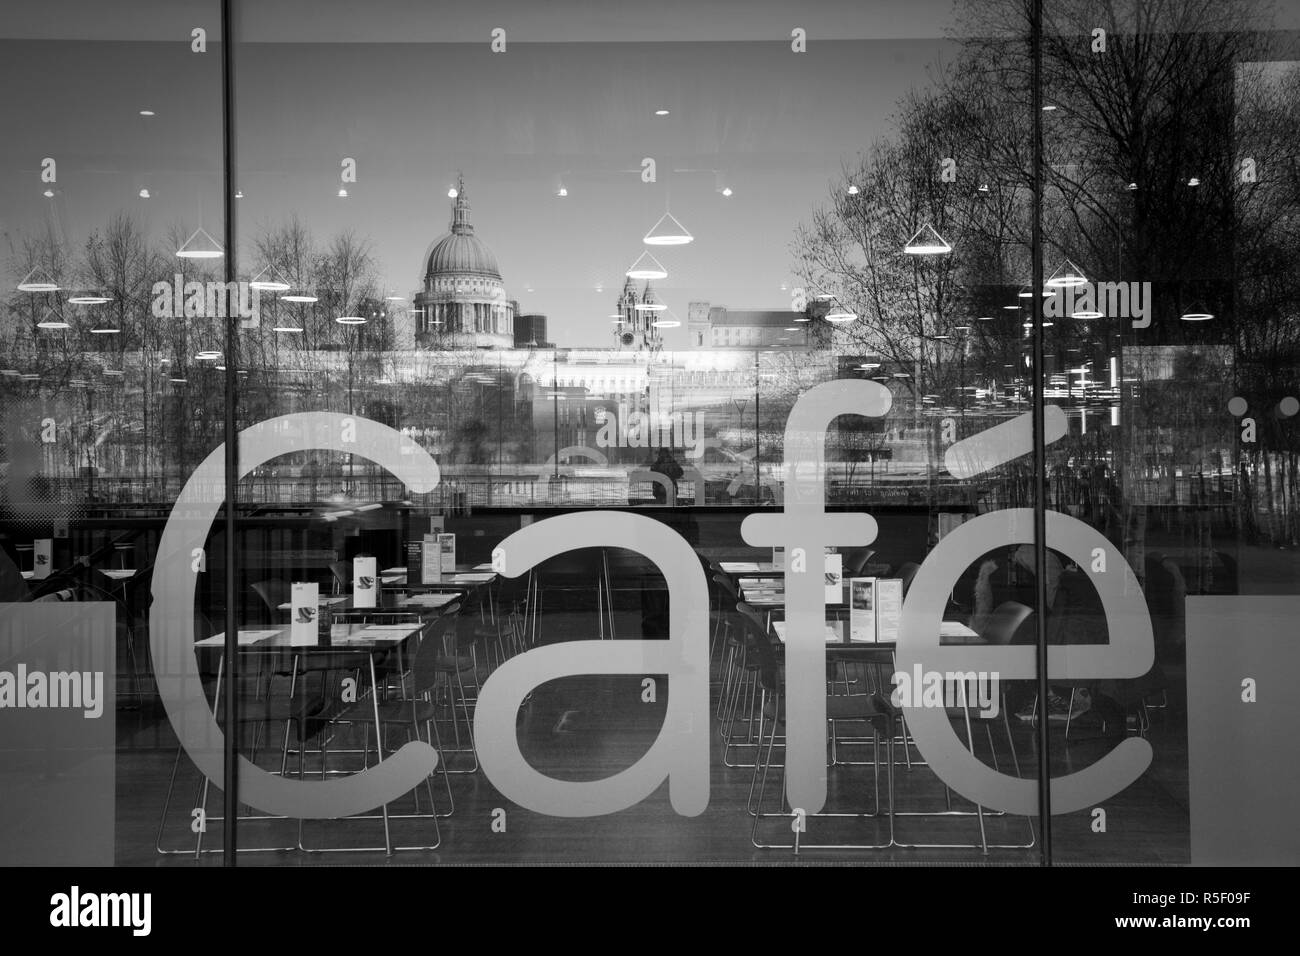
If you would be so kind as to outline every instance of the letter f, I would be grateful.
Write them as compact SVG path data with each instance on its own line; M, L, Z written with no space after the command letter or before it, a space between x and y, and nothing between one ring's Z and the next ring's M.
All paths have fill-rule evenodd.
M864 513L843 513L830 516L825 513L825 437L833 420L847 413L882 418L893 404L889 391L877 382L858 380L842 380L820 384L798 398L788 418L785 435L784 513L751 515L742 522L741 535L752 546L784 545L788 556L798 547L805 553L804 572L786 574L786 763L789 804L815 814L823 807L826 793L825 756L826 738L824 548L829 545L863 545L874 541L878 530L874 518Z

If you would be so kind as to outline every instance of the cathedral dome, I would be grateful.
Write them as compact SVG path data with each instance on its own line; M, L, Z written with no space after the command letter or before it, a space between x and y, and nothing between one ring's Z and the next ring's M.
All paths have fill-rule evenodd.
M427 277L467 275L502 279L495 255L474 233L474 229L468 218L469 206L462 181L457 192L450 233L436 243L429 255L426 272Z

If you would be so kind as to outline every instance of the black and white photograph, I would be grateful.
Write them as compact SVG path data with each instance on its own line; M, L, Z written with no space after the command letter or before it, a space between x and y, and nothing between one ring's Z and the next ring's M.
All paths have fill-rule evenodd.
M474 4L409 0L6 0L0 24L0 775L0 866L47 869L31 924L166 937L167 890L235 887L229 868L267 873L311 909L336 868L720 867L756 873L926 867L934 896L1051 889L1072 870L1105 866L1086 924L1106 933L1259 929L1257 874L1298 864L1300 596L1300 7L1284 0L492 0ZM998 868L972 891L954 868Z

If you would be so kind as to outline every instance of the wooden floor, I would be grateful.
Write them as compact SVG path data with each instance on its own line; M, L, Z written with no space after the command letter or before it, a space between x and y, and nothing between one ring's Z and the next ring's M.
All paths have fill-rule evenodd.
M752 771L723 767L716 720L712 729L711 789L708 810L693 819L676 815L669 804L666 784L633 809L603 817L571 819L543 816L514 806L480 773L451 776L455 814L440 821L442 843L437 851L405 851L388 858L383 851L306 853L299 851L241 852L240 865L612 863L766 863L795 861L791 850L758 850L750 842L751 817L745 811ZM661 680L657 703L642 703L640 678L590 676L551 682L538 688L520 715L519 739L522 752L537 770L565 780L599 780L629 766L650 747L662 722L668 689ZM1056 816L1053 825L1054 860L1064 863L1186 864L1189 856L1185 698L1180 670L1172 672L1168 708L1152 711L1153 765L1140 781L1106 803L1106 832L1093 832L1091 812ZM140 707L118 711L117 812L117 862L121 865L217 865L221 854L207 852L196 862L190 822L200 780L184 757L162 841L166 847L189 852L162 856L154 849L168 781L176 756L175 739L160 707L147 699ZM976 845L972 848L802 851L797 860L858 863L1037 863L1038 849L980 851L976 817L901 817L896 824L900 842ZM1052 773L1060 775L1090 764L1114 745L1100 737L1095 720L1084 716L1064 741L1063 726L1053 725ZM896 798L898 811L945 809L946 790L925 766L904 767L900 749ZM346 847L382 846L382 824L376 820L308 822L304 831L307 844ZM802 843L881 843L888 832L884 820L811 818ZM861 812L872 807L872 767L831 767L827 811ZM240 847L295 846L299 835L296 820L248 820L240 824ZM1017 817L985 817L989 843L1026 843L1031 835L1027 819ZM393 821L393 840L398 844L432 843L432 825L421 821ZM543 623L552 640L579 636L589 617L556 613ZM1024 773L1032 776L1036 763L1032 728L1013 718L1013 733ZM790 819L766 820L763 832L770 842L789 842ZM209 814L222 813L221 791L210 789ZM505 833L492 829L496 809L505 809ZM218 823L204 838L209 847L221 846ZM620 634L636 633L635 615L619 625ZM437 777L433 795L444 810L446 795ZM953 810L974 810L963 798L951 795ZM1005 741L999 741L1003 771L1011 769Z

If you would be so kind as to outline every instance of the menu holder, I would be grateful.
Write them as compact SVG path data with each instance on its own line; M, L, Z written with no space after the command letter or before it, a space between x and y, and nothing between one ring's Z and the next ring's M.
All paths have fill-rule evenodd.
M319 643L319 586L314 582L296 582L291 585L291 612L290 645L295 646L312 646Z
M456 571L456 534L443 532L437 535L440 555L440 569L442 574L450 574Z
M901 631L901 620L903 600L903 583L901 579L878 579L876 585L876 641L887 643L896 643L899 639Z
M840 553L825 554L825 604L841 604L843 600L843 557Z
M51 573L53 565L53 541L49 538L34 539L33 546L33 578L37 580L48 578Z
M378 586L377 559L373 556L356 556L353 561L353 608L373 608L377 607Z
M877 604L876 591L877 579L872 577L851 578L849 583L850 605L850 615L849 626L851 643L877 643L876 608Z
M442 567L440 546L437 534L426 534L423 539L421 568L419 580L422 585L435 584L441 582Z

